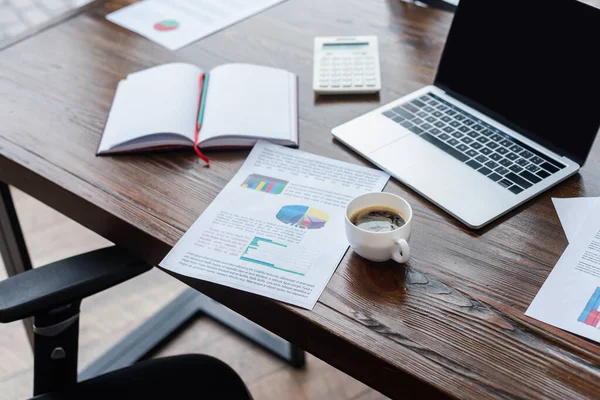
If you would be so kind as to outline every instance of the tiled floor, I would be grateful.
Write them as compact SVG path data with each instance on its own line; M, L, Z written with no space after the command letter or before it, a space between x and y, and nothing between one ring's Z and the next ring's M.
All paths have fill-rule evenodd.
M80 7L90 2L92 0L0 0L0 42L4 41L20 34L31 28L38 26L45 23L64 12Z

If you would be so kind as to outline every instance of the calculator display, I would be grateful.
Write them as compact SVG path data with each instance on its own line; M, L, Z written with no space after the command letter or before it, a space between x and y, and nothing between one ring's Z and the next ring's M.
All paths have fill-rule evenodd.
M354 42L350 43L323 43L323 50L327 51L344 50L359 51L368 49L369 44L366 42Z

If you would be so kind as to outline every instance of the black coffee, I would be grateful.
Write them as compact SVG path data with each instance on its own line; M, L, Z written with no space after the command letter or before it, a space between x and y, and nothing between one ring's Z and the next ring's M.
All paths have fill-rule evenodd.
M350 217L350 221L356 226L367 231L378 232L386 232L395 230L403 226L406 222L403 216L397 211L391 208L379 206L370 207L364 208L356 212Z

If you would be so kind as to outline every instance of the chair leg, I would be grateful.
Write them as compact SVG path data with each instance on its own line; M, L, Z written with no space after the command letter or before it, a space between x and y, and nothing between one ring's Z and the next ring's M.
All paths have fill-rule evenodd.
M32 266L21 228L10 191L9 186L0 180L0 251L9 277L30 270ZM33 349L33 321L31 317L23 320L30 344Z
M63 391L77 382L78 342L80 300L35 316L34 321L34 396L55 391Z

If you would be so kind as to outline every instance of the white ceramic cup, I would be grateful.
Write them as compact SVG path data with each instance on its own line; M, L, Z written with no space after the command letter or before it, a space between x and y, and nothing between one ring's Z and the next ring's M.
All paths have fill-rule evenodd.
M386 261L392 259L399 263L403 263L409 260L410 254L410 249L408 243L411 234L412 224L412 209L406 200L394 194L383 192L375 192L361 195L352 200L346 207L345 230L348 241L352 249L358 254L364 258L372 261L379 262ZM395 230L386 232L374 232L365 230L356 226L350 221L350 217L360 210L375 206L386 207L398 211L402 216L406 222L403 226Z

